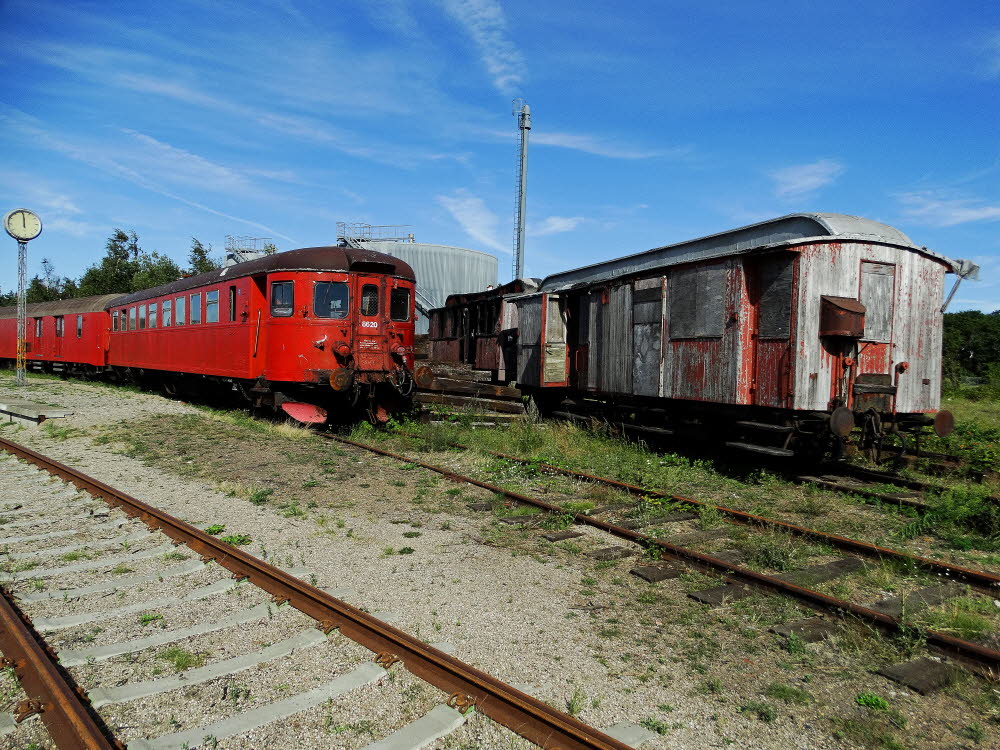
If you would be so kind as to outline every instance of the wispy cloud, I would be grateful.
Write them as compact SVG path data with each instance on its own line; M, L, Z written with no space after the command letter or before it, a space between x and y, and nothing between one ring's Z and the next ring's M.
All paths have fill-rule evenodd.
M985 59L987 75L990 77L1000 77L1000 30L997 30L987 36L981 47Z
M512 252L510 247L502 243L499 238L499 220L496 214L487 207L482 199L461 188L450 195L437 195L435 201L449 212L467 234L482 245L496 251L509 254Z
M106 146L74 142L51 133L45 129L37 119L16 110L0 111L0 123L10 132L16 132L29 138L34 146L44 148L160 195L208 213L264 231L293 243L294 239L263 224L227 213L181 195L164 187L144 172L133 168L111 156ZM161 166L167 167L175 162L171 161Z
M908 218L932 226L944 227L973 222L1000 220L1000 203L987 203L980 199L941 193L937 191L918 191L899 194L897 198L903 204L903 212Z
M815 162L791 166L772 171L769 175L775 183L774 191L776 196L783 199L798 198L815 191L831 183L845 171L845 167L839 162L831 159L822 159Z
M557 234L572 231L587 219L581 216L566 217L558 216L549 216L539 223L528 226L528 234L535 236L543 236Z
M552 146L576 150L603 157L631 160L655 158L682 158L691 154L692 149L688 147L675 147L667 149L648 149L619 144L607 139L585 134L579 134L537 131L532 131L529 143L547 146ZM510 137L504 133L504 137Z
M445 10L466 32L478 48L482 61L493 80L496 89L507 96L516 92L526 76L526 66L522 53L508 36L506 18L498 0L441 0Z

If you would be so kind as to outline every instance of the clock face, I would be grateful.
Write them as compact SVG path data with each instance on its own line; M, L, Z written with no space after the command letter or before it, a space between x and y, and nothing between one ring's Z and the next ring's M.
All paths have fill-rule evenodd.
M30 210L24 209L15 209L7 214L3 221L5 229L10 236L21 242L26 242L35 238L41 233L42 225L38 216Z

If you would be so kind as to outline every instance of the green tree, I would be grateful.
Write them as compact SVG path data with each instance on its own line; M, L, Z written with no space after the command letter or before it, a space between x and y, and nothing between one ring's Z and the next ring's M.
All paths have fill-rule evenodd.
M92 265L84 272L79 284L79 296L85 296L132 292L132 280L140 270L140 255L142 251L138 243L138 236L134 231L127 233L117 227L107 241L105 255L99 263Z
M141 252L139 258L139 268L133 276L130 285L130 291L138 291L170 283L182 277L182 272L178 264L168 257L154 251L150 253Z
M274 254L279 251L274 243L269 242L264 244L262 250L266 255L270 255Z
M77 288L76 281L67 277L62 277L57 274L50 259L44 257L41 262L42 268L42 274L33 276L28 283L26 291L26 301L30 303L54 301L76 296ZM13 296L16 305L16 292Z
M944 314L943 345L943 370L945 377L953 382L963 376L984 376L989 372L991 367L1000 363L1000 309L989 314L985 314L979 311L965 311Z
M196 238L192 237L192 243L188 258L189 267L192 274L199 274L220 269L222 265L221 259L211 255L212 247L210 244L207 248Z

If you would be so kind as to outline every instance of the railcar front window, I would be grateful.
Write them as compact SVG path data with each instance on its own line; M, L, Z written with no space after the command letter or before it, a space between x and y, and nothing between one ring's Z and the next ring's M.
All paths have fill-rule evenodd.
M372 284L367 284L362 287L361 302L361 314L364 316L376 316L379 311L379 291L377 286Z
M190 323L193 325L201 323L202 317L201 293L190 294Z
M186 297L179 297L175 299L175 325L184 325L186 321Z
M347 317L349 308L349 296L348 285L344 282L316 282L314 288L314 315L318 317L341 319Z
M82 338L83 330L83 318L82 314L77 316L76 337L78 338Z
M219 293L217 289L206 293L206 323L214 323L219 321Z
M390 319L393 321L408 321L410 312L410 291L406 288L397 288L392 290L390 300Z
M294 309L294 282L290 281L275 281L271 283L271 302L270 304L272 317L288 317L292 316Z
M172 323L172 301L168 299L163 301L162 306L162 325L165 327L170 327Z

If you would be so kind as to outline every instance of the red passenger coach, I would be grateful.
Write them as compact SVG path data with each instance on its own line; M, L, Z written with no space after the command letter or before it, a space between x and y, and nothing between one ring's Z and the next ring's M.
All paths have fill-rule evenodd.
M26 308L26 352L27 368L34 370L48 369L57 373L87 375L103 372L107 363L108 335L108 317L105 306L122 295L113 294L50 302L29 304ZM16 306L0 308L0 360L16 358L16 329L17 321Z
M405 262L378 252L338 247L315 247L271 255L119 298L109 308L111 319L109 365L131 378L159 380L169 392L195 388L202 383L221 383L259 405L279 408L302 422L324 422L329 410L362 406L375 421L384 422L413 391L414 273Z

